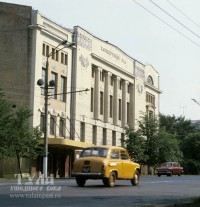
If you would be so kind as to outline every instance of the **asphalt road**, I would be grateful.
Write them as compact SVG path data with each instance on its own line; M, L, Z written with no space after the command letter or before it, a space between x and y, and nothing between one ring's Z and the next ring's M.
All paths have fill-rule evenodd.
M100 180L87 180L85 187L77 187L76 183L74 179L63 179L49 180L49 184L45 185L42 180L33 180L28 182L24 179L21 183L17 180L8 180L0 179L0 206L26 206L33 207L37 206L48 207L46 206L55 207L61 206L74 207L88 207L93 206L98 207L102 206L107 207L115 206L116 207L129 207L133 206L136 207L144 206L153 207L163 206L188 202L193 198L200 196L200 176L183 176L180 177L176 176L169 177L165 176L158 177L154 176L142 176L140 179L140 184L137 186L132 186L129 180L121 181L123 180L116 181L116 186L112 188L105 187Z

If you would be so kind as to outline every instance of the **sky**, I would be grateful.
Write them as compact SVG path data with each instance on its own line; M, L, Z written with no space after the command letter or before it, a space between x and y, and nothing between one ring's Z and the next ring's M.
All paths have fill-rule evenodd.
M194 120L200 120L200 107L193 99L200 103L200 11L199 13L200 4L200 0L55 0L4 0L3 2L19 4L30 6L41 13L49 19L67 28L72 28L75 26L79 26L94 35L117 46L133 58L144 64L151 64L158 72L160 76L160 89L162 93L160 96L160 113L167 115L183 116L187 119Z

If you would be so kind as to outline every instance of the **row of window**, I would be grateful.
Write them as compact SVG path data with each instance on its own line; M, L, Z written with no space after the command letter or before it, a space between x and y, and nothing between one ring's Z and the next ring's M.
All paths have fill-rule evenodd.
M100 81L103 82L105 81L105 74L108 73L104 70L100 71ZM112 75L110 76L108 77L110 77L110 81L109 82L112 87L114 84L114 76ZM119 80L118 89L121 90L122 90L122 86L123 80ZM92 78L96 77L95 76L95 69L96 71L95 67L92 67ZM127 88L127 93L130 93L130 86L128 83Z
M66 119L60 118L59 121L59 137L66 137L66 129L69 133L69 129L67 129L66 124ZM50 120L49 129L50 135L56 136L57 133L56 132L57 126L56 121L56 117L54 116L50 116ZM81 122L80 125L80 137L82 142L86 141L85 140L85 127L86 127L84 122ZM92 130L92 135L93 139L92 142L93 144L97 144L97 126L93 125ZM102 144L105 145L107 144L107 129L105 128L103 128L102 134L102 140L103 140ZM45 123L45 119L44 114L41 114L40 121L40 128L43 133L44 131ZM112 145L115 146L116 146L116 131L112 131ZM124 135L122 132L121 137L122 142L124 139Z
M50 46L43 43L42 53L44 57L45 56L48 57L50 55L52 59L65 65L69 64L68 63L68 56L67 54L63 52L58 49L56 51L56 49L52 47L51 49Z
M66 128L67 130L66 124L66 120L62 118L60 118L59 123L59 133L58 133L60 137L65 137L66 135ZM55 116L51 116L50 119L49 129L50 135L56 135L56 126L57 126L56 122L56 118ZM45 122L45 118L44 114L41 114L40 119L40 129L43 133L44 132Z
M51 94L48 94L51 98L56 99L58 99L63 102L66 102L66 96L67 90L66 92L67 86L67 78L63 76L58 77L58 74L54 72L51 72L51 76L50 80L54 80L55 84L55 86L51 88L51 92L49 89L49 93ZM45 83L46 73L46 69L43 68L42 71L42 78ZM42 88L42 95L44 95L44 88ZM60 84L60 87L58 87L58 84ZM59 78L60 80L57 79ZM58 90L59 88L59 92Z
M155 105L155 96L147 92L146 95L146 102L151 103L154 107Z
M86 127L84 122L81 122L80 131L80 137L82 142L86 141L85 140L85 127ZM92 139L93 137L92 143L96 145L97 143L97 126L93 125L92 128ZM103 128L102 129L102 143L103 145L107 145L108 144L107 141L107 130L109 129ZM112 131L112 145L115 146L116 146L117 142L116 131ZM124 133L121 133L121 143L123 147Z
M114 108L113 96L111 94L109 97L109 104L108 102L109 106L108 106L109 108L109 117L112 118L113 118ZM100 109L99 113L102 115L104 115L104 94L101 90L100 93ZM122 99L118 99L118 120L120 120L121 122L122 116ZM94 95L94 88L91 88L91 101L90 106L91 112L94 112L94 101L95 103ZM127 102L127 124L129 121L129 102Z

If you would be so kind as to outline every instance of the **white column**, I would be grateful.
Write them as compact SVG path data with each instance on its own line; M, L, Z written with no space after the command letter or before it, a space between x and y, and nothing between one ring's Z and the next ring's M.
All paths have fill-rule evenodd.
M104 92L104 101L105 99L104 104L104 122L108 123L109 121L109 114L110 110L109 103L110 105L109 101L109 97L110 81L110 77L113 75L109 72L108 71L105 75L105 79Z
M128 81L124 80L123 82L122 91L122 125L121 123L122 127L125 127L127 120L127 93Z
M100 102L100 83L99 85L100 78L100 74L101 68L97 67L99 68L95 68L95 77L94 92L94 119L99 119Z
M113 124L116 125L118 124L118 111L119 111L118 107L119 103L118 96L119 85L120 77L116 76L114 79L114 93L113 108Z

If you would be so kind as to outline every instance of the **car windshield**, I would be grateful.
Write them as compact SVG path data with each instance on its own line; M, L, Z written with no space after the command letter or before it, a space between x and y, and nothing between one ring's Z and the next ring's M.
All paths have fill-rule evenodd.
M160 166L165 167L171 167L172 165L172 163L164 163Z
M81 157L95 156L98 157L107 157L107 155L108 149L104 148L97 148L93 147L95 148L87 148L83 150L80 156Z

